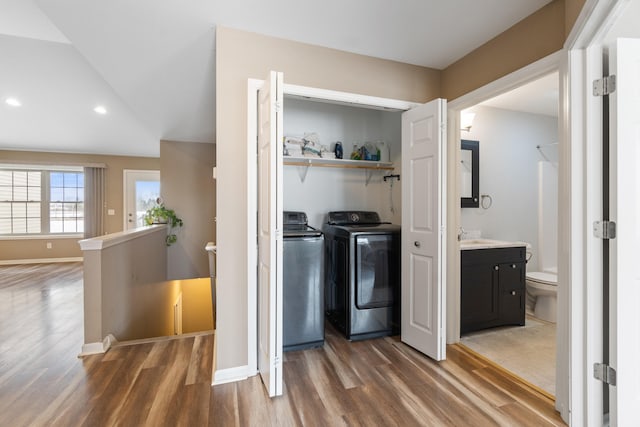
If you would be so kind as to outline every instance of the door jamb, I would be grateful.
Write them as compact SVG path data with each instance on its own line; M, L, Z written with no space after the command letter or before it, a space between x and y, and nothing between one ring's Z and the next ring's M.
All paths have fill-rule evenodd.
M263 86L264 80L258 79L248 79L247 102L247 216L247 317L247 375L252 376L258 374L257 324L258 320L257 313L258 306L257 301L257 224L257 109L258 103L257 98L259 89ZM377 97L295 85L284 84L284 96L288 95L333 101L337 103L373 108L399 110L408 110L421 104L408 101ZM451 235L451 229L446 232Z

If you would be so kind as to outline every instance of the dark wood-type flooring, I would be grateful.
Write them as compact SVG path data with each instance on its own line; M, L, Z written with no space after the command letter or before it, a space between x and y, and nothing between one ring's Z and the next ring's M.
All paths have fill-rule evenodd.
M213 334L115 347L105 354L77 359L82 343L82 265L77 263L57 264L0 267L0 426L143 426L294 426L299 425L424 426L532 426L563 425L550 400L525 384L458 346L449 346L446 362L435 363L393 337L350 343L328 327L325 348L285 353L284 374L285 396L268 399L258 376L243 381L211 387Z

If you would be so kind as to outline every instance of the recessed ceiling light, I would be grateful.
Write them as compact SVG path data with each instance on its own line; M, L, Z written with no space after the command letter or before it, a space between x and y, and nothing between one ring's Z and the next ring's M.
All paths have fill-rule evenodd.
M19 107L22 105L20 101L16 98L10 97L8 98L6 98L5 103L8 105L15 107Z
M107 111L105 107L100 105L98 106L97 106L92 110L98 114L103 115L107 114Z

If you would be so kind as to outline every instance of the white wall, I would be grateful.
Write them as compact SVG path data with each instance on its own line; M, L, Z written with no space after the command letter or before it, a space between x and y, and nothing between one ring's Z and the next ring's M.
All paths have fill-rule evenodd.
M480 194L489 194L493 200L492 206L487 210L480 208L463 208L461 218L463 227L467 230L481 230L483 237L505 240L525 241L531 244L533 256L527 267L529 270L538 269L538 162L545 159L535 146L549 144L558 141L558 123L557 118L547 116L510 111L488 107L474 107L476 114L471 132L462 132L462 139L480 140ZM551 160L557 162L557 146L542 147L544 154Z
M366 185L366 170L317 167L312 167L308 170L304 183L301 179L306 168L297 166L284 166L284 210L306 211L310 225L320 228L325 221L327 212L337 210L366 210L377 211L384 220L400 224L401 215L400 206L401 183L395 181L393 185L393 203L395 213L391 212L390 193L390 182L384 182L382 177L392 171L374 171L370 183ZM302 137L305 133L316 132L319 136L321 144L333 149L335 141L342 141L344 151L344 158L349 158L354 142L360 146L365 142L383 141L390 147L392 159L397 167L393 174L400 174L401 117L399 112L391 112L294 99L285 99L284 135Z

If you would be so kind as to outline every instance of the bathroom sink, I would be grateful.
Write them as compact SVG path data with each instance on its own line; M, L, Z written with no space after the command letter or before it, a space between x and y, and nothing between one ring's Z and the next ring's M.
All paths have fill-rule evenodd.
M482 249L495 248L514 247L527 246L526 242L512 241L506 241L481 238L476 239L472 239L462 240L460 243L460 249L465 250Z

